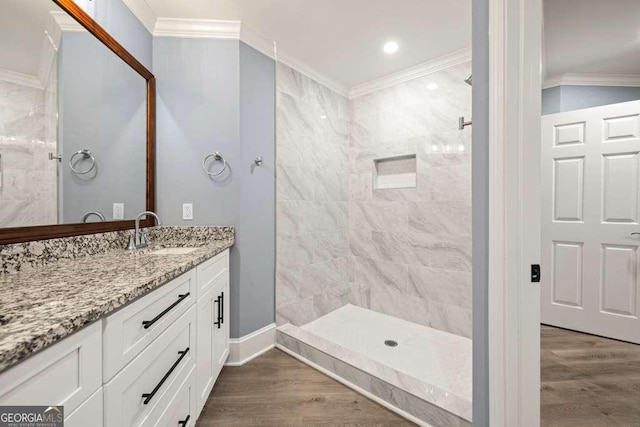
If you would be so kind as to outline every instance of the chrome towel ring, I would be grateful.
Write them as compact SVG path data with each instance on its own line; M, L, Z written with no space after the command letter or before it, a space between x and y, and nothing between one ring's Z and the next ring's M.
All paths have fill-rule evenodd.
M96 163L95 159L90 150L86 149L76 151L69 160L69 166L72 171L77 174L82 175L86 174L92 171L95 167ZM79 155L82 155L84 159L91 159L91 165L88 169L84 171L80 171L74 168L74 158Z
M224 159L220 152L215 152L207 155L204 159L202 165L203 170L210 176L214 177L220 175L225 171L227 167L227 163ZM212 157L217 161L222 161L223 163L223 167L219 172L213 173L208 171L207 166L207 161Z

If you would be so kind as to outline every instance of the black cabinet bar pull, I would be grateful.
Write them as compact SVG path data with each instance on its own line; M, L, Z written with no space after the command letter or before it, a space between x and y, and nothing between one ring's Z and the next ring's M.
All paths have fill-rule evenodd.
M177 296L180 298L173 303L150 321L143 321L142 324L144 325L144 329L147 329L159 320L171 310L190 295L190 291L185 294L181 294Z
M186 415L188 416L183 420L179 421L178 424L179 426L186 427L188 422L190 418L190 415Z
M151 393L145 393L141 396L145 399L143 402L145 405L148 404L161 387L171 374L176 368L189 351L189 346L183 351L177 352L180 356L156 386Z
M221 292L220 313L220 323L223 324L224 324L224 292Z
M221 322L220 324L221 316L220 314L221 310L221 297L219 296L215 299L215 303L217 304L217 310L216 321L214 321L214 325L218 327L218 330L221 326Z

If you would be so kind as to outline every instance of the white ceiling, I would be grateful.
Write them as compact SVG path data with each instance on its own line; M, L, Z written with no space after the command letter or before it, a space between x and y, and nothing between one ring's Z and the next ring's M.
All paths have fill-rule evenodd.
M568 73L631 74L640 74L640 0L544 0L546 67L548 77L554 77Z
M45 41L45 30L52 10L62 11L50 0L2 0L2 10L0 14L0 69L4 69L32 76L38 75L42 51Z
M471 45L471 0L322 0L318 1L286 0L145 0L158 18L238 20L253 30L270 39L277 41L278 49L317 72L341 85L349 88L436 58ZM389 40L396 40L400 46L399 53L389 56L382 53L382 45Z

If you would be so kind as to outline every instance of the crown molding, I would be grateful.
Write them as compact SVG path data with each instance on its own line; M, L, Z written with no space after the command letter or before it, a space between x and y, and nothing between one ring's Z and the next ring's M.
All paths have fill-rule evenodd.
M38 77L9 70L8 69L0 68L0 81L3 81L24 86L26 86L38 89L42 89L44 88L40 81Z
M87 31L83 26L72 17L65 12L57 11L51 11L51 15L61 32L82 32Z
M275 60L276 58L276 42L251 29L242 23L240 31L240 40L246 44L257 50L263 54Z
M225 39L240 40L240 31L241 25L240 21L203 20L199 19L158 18L155 24L153 35L159 37L201 38Z
M573 85L578 86L595 86L640 87L640 74L607 74L585 73L567 73L562 75L549 78L544 81L543 85L543 89L552 88L552 87Z
M277 43L271 39L260 34L238 21L168 18L157 17L145 0L123 0L125 4L130 10L151 33L155 37L203 38L239 40L273 59L290 67L345 97L352 98L359 96L430 74L455 65L466 62L471 61L471 46L439 58L352 88L346 86L324 75L293 56L277 48Z
M156 22L158 18L154 12L145 0L123 0L124 3L138 19L149 32L149 33L153 34L155 28Z
M158 18L153 32L153 37L205 38L239 40L273 59L282 63L317 81L321 84L335 91L343 96L348 97L348 88L333 80L323 75L296 58L280 50L276 54L276 43L238 21L207 20L164 18Z
M294 69L344 97L349 98L349 88L346 86L318 72L311 67L284 52L280 48L277 51L277 61Z
M471 61L472 57L471 47L467 47L457 51L403 70L395 73L390 74L363 84L358 85L352 88L349 93L349 98L351 99L381 90L437 72L456 65Z

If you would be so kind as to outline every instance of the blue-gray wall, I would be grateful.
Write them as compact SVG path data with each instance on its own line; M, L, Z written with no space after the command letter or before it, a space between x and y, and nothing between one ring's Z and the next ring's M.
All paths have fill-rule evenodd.
M144 26L123 2L122 0L106 0L102 1L97 1L94 19L102 26L139 61L150 70L152 66L152 53L153 37Z
M542 90L542 113L543 115L588 108L630 101L640 100L640 87L587 86L565 85Z
M473 94L472 105L473 112L472 189L472 237L473 315L473 425L477 427L489 427L489 372L488 295L489 211L488 207L489 199L489 92L489 0L473 0L472 5Z
M275 257L273 241L275 234L273 185L274 125L274 109L275 83L272 60L234 40L158 37L153 40L153 71L157 80L157 210L164 223L178 225L236 225L237 242L231 251L231 335L238 338L273 322L274 264ZM228 169L221 177L209 178L201 168L203 157L214 151L220 151L228 163ZM194 221L182 221L182 203L193 203ZM264 155L266 166L250 171L251 163L257 155ZM210 166L211 170L218 170L220 165L215 163Z
M239 168L240 196L239 227L236 232L238 263L243 262L237 272L239 276L239 287L238 291L239 313L237 336L244 336L275 321L275 90L275 64L273 60L243 43L240 43L240 130L241 152ZM257 156L262 156L263 164L259 167L252 166Z

